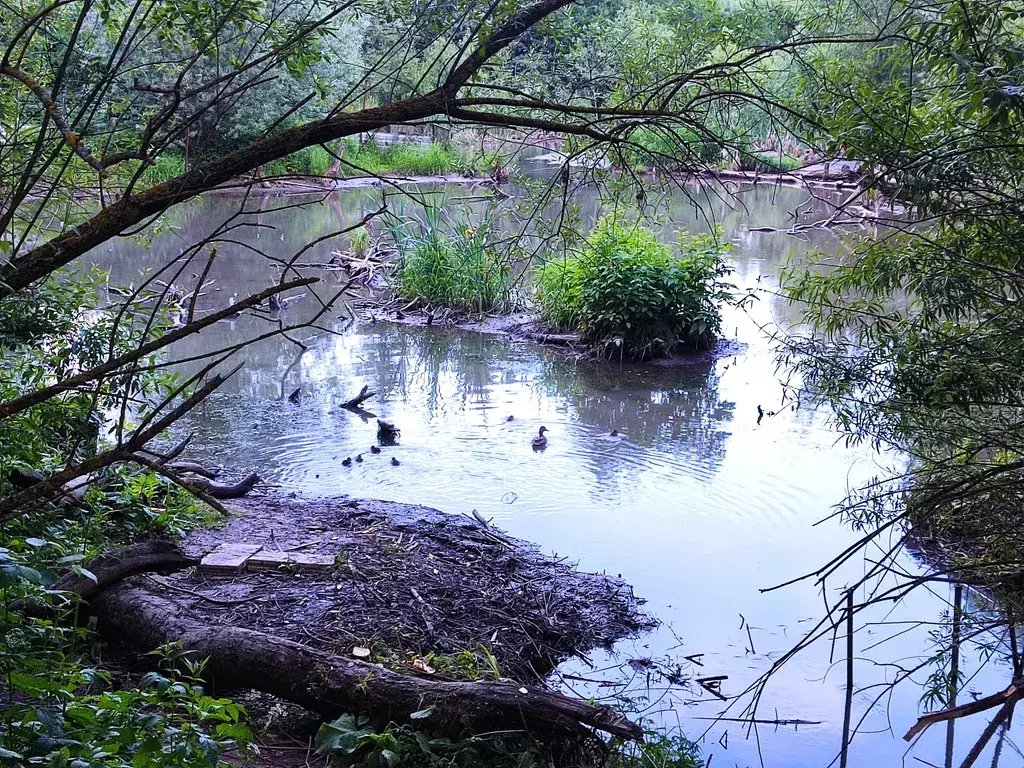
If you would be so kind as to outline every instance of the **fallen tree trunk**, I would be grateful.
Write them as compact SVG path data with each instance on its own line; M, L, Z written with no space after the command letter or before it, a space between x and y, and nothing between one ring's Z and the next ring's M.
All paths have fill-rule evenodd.
M174 571L197 565L199 561L183 554L170 542L156 540L143 542L107 552L91 560L88 566L93 578L72 572L64 576L53 586L52 590L72 592L89 601L105 589L132 575L147 572Z
M143 542L107 552L91 560L88 565L90 577L82 573L70 572L57 581L50 589L56 592L68 592L76 594L88 602L108 587L136 574L152 572L164 572L181 570L199 564L198 560L185 555L169 542L156 540ZM11 605L11 610L17 612L27 612L31 615L40 616L47 615L50 609L32 605L20 600Z
M166 465L167 469L178 474L184 474L188 473L200 476L210 480L216 479L220 473L220 469L216 467L207 467L197 462L189 461L177 461Z
M204 623L182 616L175 602L127 582L105 590L93 603L104 632L147 652L169 642L180 642L184 648L209 661L207 669L213 684L222 689L252 689L268 693L329 717L345 712L364 713L399 723L406 722L411 713L434 707L431 723L447 729L525 728L535 733L580 733L584 725L628 739L642 739L643 729L609 707L596 706L549 691L501 683L436 681L400 674L382 666L347 659L257 631Z

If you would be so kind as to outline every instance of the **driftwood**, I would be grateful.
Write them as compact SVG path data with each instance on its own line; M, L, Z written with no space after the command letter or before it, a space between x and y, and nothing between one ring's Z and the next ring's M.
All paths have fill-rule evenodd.
M1013 705L1024 698L1024 678L1017 678L1004 691L951 708L926 714L920 717L913 727L905 734L904 739L909 741L933 724L957 719L992 709L999 706Z
M329 718L345 711L365 713L397 722L405 722L411 713L434 707L433 723L448 729L526 728L537 733L580 733L585 725L623 738L642 739L643 729L609 707L597 706L550 691L492 682L442 682L400 674L384 667L319 651L298 643L251 630L203 623L181 616L174 601L125 582L104 591L92 604L101 618L101 630L147 651L170 642L179 642L199 658L208 658L208 672L214 684L221 689L253 689L286 699Z
M341 404L341 407L350 410L358 410L362 403L375 396L377 392L369 391L368 386L364 385L361 389L358 395Z
M165 452L159 452L145 448L138 452L155 458L158 463L162 465L172 461L181 455L191 441L194 435L191 432L189 435Z
M215 499L231 499L243 497L252 490L260 480L259 474L253 473L236 483L232 484L223 484L214 482L204 477L182 479L182 484L191 490L208 495Z

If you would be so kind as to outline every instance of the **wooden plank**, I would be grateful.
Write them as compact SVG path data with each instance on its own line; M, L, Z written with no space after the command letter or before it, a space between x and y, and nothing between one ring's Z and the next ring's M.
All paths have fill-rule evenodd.
M315 554L299 552L283 552L263 550L250 557L247 562L247 566L251 571L270 570L283 570L306 571L327 570L335 565L335 556L324 554Z
M212 575L235 575L242 571L250 557L254 555L262 549L262 545L231 542L221 545L204 557L199 565L200 571Z

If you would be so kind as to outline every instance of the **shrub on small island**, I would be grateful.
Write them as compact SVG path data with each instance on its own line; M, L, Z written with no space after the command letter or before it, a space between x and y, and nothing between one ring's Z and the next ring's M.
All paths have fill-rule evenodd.
M731 298L731 286L723 281L731 270L725 263L725 247L710 235L682 237L678 254L643 225L605 216L577 250L563 258L550 260L537 270L537 296L542 316L550 325L563 330L578 330L598 356L644 360L682 350L710 349L721 329L720 303Z

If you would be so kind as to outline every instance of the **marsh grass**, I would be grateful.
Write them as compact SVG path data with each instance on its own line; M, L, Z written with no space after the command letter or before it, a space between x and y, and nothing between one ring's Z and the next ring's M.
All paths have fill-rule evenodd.
M359 177L367 175L398 175L423 176L471 175L487 168L493 160L485 156L475 156L458 145L448 145L436 142L426 146L402 142L383 147L372 140L359 144L353 139L346 139L340 146L341 162L336 170L337 177ZM336 157L319 145L301 151L266 165L264 171L267 176L297 175L326 176L336 161Z
M776 152L743 152L739 161L739 170L766 173L788 172L802 167L806 164L798 159Z
M430 305L471 312L512 312L519 306L518 288L512 268L513 255L496 246L491 240L495 229L489 220L473 223L469 218L449 213L442 203L425 206L422 218L416 219L404 217L390 228L399 255L395 276L395 292L403 299L420 301Z
M499 153L472 151L458 144L445 144L438 142L425 146L409 143L397 143L383 148L372 140L359 144L353 139L347 139L340 145L343 162L339 163L333 153L320 146L309 147L286 157L267 163L263 168L264 175L270 177L305 176L327 177L335 165L334 173L337 178L398 175L419 176L479 175L491 173L505 165ZM144 170L140 182L145 187L166 182L183 174L186 169L183 153L172 150L158 157L155 163ZM114 176L119 183L127 184L138 169L139 163L131 163L118 167Z

